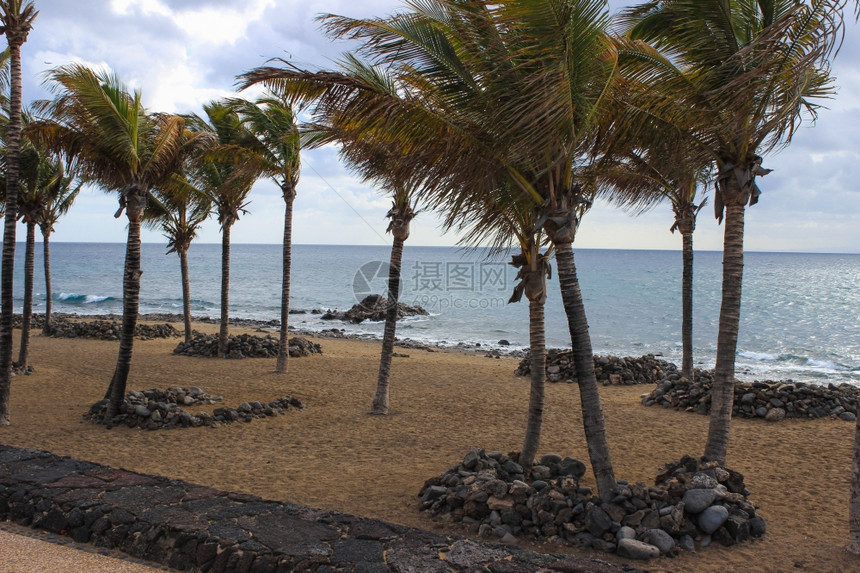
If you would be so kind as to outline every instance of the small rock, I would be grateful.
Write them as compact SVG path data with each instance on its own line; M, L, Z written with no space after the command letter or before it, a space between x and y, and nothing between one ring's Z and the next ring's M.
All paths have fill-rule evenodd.
M778 422L783 420L786 416L786 411L781 408L771 408L765 416L765 419L770 422Z
M634 539L623 539L618 542L617 549L617 554L620 556L640 560L646 560L660 556L660 549L653 545Z
M713 533L722 526L724 522L728 519L729 514L728 509L720 505L716 505L708 508L701 513L698 518L698 526L703 532L709 535Z

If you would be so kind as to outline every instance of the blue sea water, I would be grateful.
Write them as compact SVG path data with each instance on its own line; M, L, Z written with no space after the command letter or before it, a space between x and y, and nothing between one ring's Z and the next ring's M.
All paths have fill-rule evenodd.
M790 379L814 382L860 382L860 254L746 253L743 299L737 361L739 379ZM410 318L398 324L398 337L452 346L477 343L494 349L503 338L516 348L528 346L528 303L507 304L514 282L515 270L502 259L486 259L485 253L446 247L407 247L404 252L401 301L426 307L431 316ZM674 251L615 250L575 250L576 261L595 353L635 356L653 352L679 364L681 348L681 253ZM389 247L294 245L291 309L347 309L366 294L386 290ZM56 312L87 314L121 313L124 244L53 243L52 270L54 308ZM271 321L280 315L281 245L232 245L230 316ZM721 252L696 252L695 261L694 357L698 367L714 367L721 284ZM163 244L142 245L141 313L181 313L181 289L178 256L166 255ZM194 315L219 317L220 244L194 244L189 257ZM552 277L547 304L547 344L552 347L570 346L557 283ZM311 313L291 316L291 325L310 330L337 327L349 332L381 335L382 323L345 324L328 322ZM37 247L35 312L44 310L45 294L40 243ZM17 248L16 305L20 308L23 285L23 244Z

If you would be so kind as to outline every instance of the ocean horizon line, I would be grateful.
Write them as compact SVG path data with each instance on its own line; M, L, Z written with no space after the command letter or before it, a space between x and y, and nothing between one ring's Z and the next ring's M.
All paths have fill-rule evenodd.
M841 255L860 256L860 252L820 251L790 251L745 249L744 253L787 255ZM671 249L635 248L575 247L579 251L603 251L610 252L637 251L655 253L681 253L681 248ZM326 243L293 243L293 246L308 247L348 247L379 248L390 247L390 244L348 244ZM452 249L465 251L486 249L490 246L464 247L456 245L435 245L407 244L404 248ZM111 241L51 241L52 245L60 244L69 245L125 245L125 242ZM250 246L271 247L280 246L282 243L231 242L231 246ZM221 242L195 242L191 245L221 246ZM720 250L695 249L694 253L720 253ZM143 241L141 245L158 245L166 247L166 243L151 241ZM16 240L16 245L25 245L24 241ZM41 240L35 242L41 244Z

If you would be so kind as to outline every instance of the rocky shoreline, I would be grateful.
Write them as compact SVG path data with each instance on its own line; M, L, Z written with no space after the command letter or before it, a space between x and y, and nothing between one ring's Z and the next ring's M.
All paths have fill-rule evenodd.
M273 358L278 356L279 339L270 335L260 336L245 334L231 335L228 338L226 358L232 359L255 358ZM199 357L217 357L219 336L215 334L203 334L196 331L191 341L187 342L180 342L174 350L172 354ZM288 348L289 356L295 358L308 356L322 353L322 346L301 337L293 337L288 340Z
M619 357L610 355L593 357L595 372L598 382L604 385L617 385L650 384L659 382L677 371L677 365L649 354L637 358L631 357ZM572 350L548 349L546 360L546 380L550 382L557 382L576 383L577 380ZM530 357L527 352L520 362L514 373L518 376L528 376L531 371Z
M706 547L713 541L729 546L765 535L766 524L751 501L742 475L717 463L686 456L660 468L654 486L618 480L619 487L611 501L603 501L588 487L580 487L579 481L586 469L581 461L554 455L545 455L528 471L517 463L517 453L506 455L473 447L462 461L439 476L427 480L420 492L422 509L441 519L461 524L472 534L512 543L523 537L616 553L634 560L677 555L681 550L693 552Z
M78 315L53 315L52 319L51 330L48 336L59 338L84 338L116 341L120 340L122 327L121 317L109 316L93 316L91 320L79 320ZM183 334L170 324L150 324L140 323L135 325L135 338L142 340L179 337ZM33 332L43 333L44 323L44 316L33 314L31 321L31 328ZM14 315L13 320L13 328L21 328L22 320L20 315Z

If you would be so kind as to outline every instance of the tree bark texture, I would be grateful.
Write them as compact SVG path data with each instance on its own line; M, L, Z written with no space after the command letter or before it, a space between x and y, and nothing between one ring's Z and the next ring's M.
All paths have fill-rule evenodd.
M289 316L291 269L291 257L292 223L294 196L294 192L284 190L285 208L284 231L283 237L282 274L281 319L280 333L276 366L276 372L283 373L287 371L289 354L288 341L289 334L288 330Z
M52 288L50 262L50 244L49 240L50 232L42 228L43 242L43 263L45 282L46 302L44 326L42 332L46 335L50 335L52 330Z
M850 489L849 508L849 543L848 550L857 555L860 555L860 416L858 416L856 424L853 453L853 459Z
M395 339L401 270L404 241L395 235L392 246L390 258L388 289L388 302L376 391L372 403L371 414L384 415L388 413L389 405L389 380Z
M19 161L20 153L22 92L20 48L26 38L26 33L19 30L6 30L10 52L10 74L11 82L9 116L7 127L6 178L7 183L2 258L0 265L0 273L3 277L0 281L0 340L0 426L8 425L10 421L10 400L12 355L13 351L13 306L14 268L18 199Z
M185 246L177 250L180 262L182 288L183 304L184 332L184 339L186 343L190 342L192 338L191 311L190 296L190 281L188 263L188 248Z
M119 413L125 394L132 356L135 330L139 309L140 281L142 273L141 268L141 224L140 219L145 199L145 192L134 188L127 197L126 213L129 221L123 285L123 314L121 335L116 368L109 388L110 398L105 422L111 426L113 417Z
M530 391L527 424L523 448L520 455L519 462L524 468L530 468L534 463L540 444L544 403L546 359L545 336L544 303L537 300L529 300L529 311L530 363L531 372Z
M35 264L35 222L27 222L26 226L25 261L24 297L22 313L22 326L18 360L18 367L22 369L26 369L28 365L28 361L30 333L32 319Z
M682 358L681 375L692 381L693 377L693 275L694 271L693 236L692 232L682 232L683 249L682 292Z
M563 304L568 321L571 343L580 393L583 421L590 461L601 499L609 500L617 486L611 461L605 426L593 361L593 354L587 320L575 266L574 254L570 243L566 242L555 242L558 275Z
M719 319L717 349L715 366L709 429L704 455L707 459L725 463L728 445L734 394L734 381L735 363L740 316L743 267L743 242L745 205L727 205L725 220L722 289L722 299Z
M226 357L227 353L229 321L229 293L230 271L230 239L232 223L224 223L222 231L221 290L221 307L218 352L220 357Z

